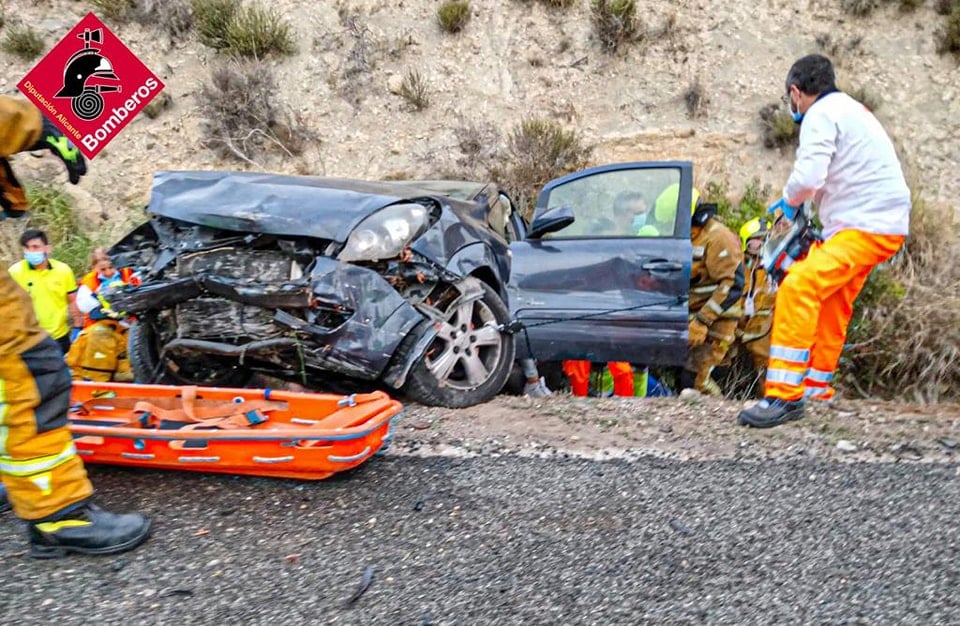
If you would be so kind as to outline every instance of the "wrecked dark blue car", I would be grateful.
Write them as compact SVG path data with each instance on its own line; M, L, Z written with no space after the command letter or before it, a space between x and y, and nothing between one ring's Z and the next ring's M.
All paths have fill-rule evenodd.
M686 297L690 266L689 213L676 208L689 205L693 170L688 162L620 164L582 171L546 185L530 225L520 217L508 197L493 184L443 181L375 182L235 172L157 172L145 222L110 249L114 262L137 270L142 285L117 289L105 295L114 307L137 317L129 332L129 356L137 381L240 386L258 372L318 388L379 385L426 404L461 407L486 401L502 389L517 357L531 355L543 360L578 358L677 365L686 357ZM617 204L628 194L635 201L629 215ZM661 220L651 237L655 207Z

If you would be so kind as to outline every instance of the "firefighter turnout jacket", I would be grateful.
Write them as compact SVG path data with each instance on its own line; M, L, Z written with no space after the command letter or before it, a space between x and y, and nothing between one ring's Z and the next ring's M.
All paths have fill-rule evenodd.
M39 326L30 297L12 278L6 268L0 266L0 407L0 471L15 513L23 520L43 519L91 496L93 491L67 425L71 380L59 345ZM39 110L27 101L0 95L0 192L4 212L11 216L27 210L27 203L21 187L14 177L7 158L36 144L41 134L43 121Z

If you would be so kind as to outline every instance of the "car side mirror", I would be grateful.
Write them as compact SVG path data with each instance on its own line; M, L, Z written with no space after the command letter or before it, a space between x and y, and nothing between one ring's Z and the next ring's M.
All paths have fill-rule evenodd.
M563 206L548 209L535 218L527 234L527 239L539 239L544 235L549 233L558 231L574 223L575 219L574 213L571 207Z

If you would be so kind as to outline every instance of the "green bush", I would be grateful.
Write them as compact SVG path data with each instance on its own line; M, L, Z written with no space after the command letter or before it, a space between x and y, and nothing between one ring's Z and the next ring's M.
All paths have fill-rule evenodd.
M508 189L516 202L529 214L533 207L541 187L551 179L584 168L593 149L585 145L576 130L567 130L554 120L535 117L522 120L511 132L507 140L506 159L507 165L491 168L491 176Z
M253 58L263 58L270 54L291 55L296 51L289 24L278 12L257 5L239 6L227 25L225 51L238 56Z
M79 275L89 270L89 256L96 243L86 234L89 230L81 221L74 208L72 199L58 187L51 185L33 185L28 184L25 188L30 210L17 234L28 228L36 228L45 231L53 248L52 257L67 264Z
M437 10L437 20L442 30L449 33L453 33L460 32L467 24L470 18L470 4L468 0L445 0Z
M591 0L591 12L595 29L602 47L609 52L615 52L624 44L638 38L640 31L640 22L637 16L635 0Z
M9 26L5 35L2 44L4 50L25 60L33 60L44 50L44 43L42 37L34 30L28 26Z
M735 201L730 196L730 190L729 181L708 181L701 190L703 201L718 204L718 216L733 232L739 232L739 228L747 221L753 218L765 215L767 207L774 201L774 194L772 186L768 184L762 184L759 178L754 178L746 186L739 199Z
M194 21L201 43L209 47L220 50L228 47L227 33L228 27L241 5L240 0L192 0L192 6Z

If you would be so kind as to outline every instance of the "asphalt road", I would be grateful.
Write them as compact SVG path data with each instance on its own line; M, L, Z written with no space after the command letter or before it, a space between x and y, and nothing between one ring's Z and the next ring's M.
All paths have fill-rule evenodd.
M129 555L43 562L20 555L23 547L16 522L9 514L0 520L0 615L5 623L28 624L644 624L960 624L960 472L957 465L724 462L546 460L509 456L462 459L379 456L351 474L313 483L93 468L102 505L148 510L156 522L152 541ZM366 574L373 574L365 591L348 604Z

